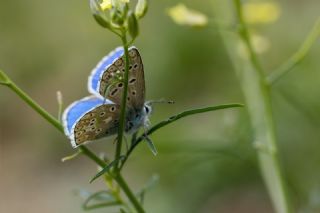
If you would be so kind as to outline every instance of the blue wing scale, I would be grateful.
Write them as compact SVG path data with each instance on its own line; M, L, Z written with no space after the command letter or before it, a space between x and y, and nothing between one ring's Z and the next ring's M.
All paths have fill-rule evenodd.
M92 71L90 77L89 75L88 84L88 88L89 92L99 97L101 97L101 95L99 93L99 89L101 77L106 69L113 64L113 62L122 56L124 51L122 47L118 47L108 55L103 58Z

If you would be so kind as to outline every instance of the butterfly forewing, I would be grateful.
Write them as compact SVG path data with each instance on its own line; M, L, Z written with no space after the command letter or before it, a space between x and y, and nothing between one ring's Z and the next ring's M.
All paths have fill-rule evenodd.
M141 109L143 106L145 98L145 90L144 73L142 61L140 55L138 51L135 47L129 48L129 67L128 86L127 105L136 109ZM110 65L102 75L99 90L100 95L109 99L115 103L121 104L124 85L125 62L124 55L114 61L112 65Z

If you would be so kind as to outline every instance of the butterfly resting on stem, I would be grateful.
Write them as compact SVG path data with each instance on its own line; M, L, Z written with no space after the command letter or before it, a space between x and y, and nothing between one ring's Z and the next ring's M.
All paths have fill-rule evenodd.
M119 127L119 123L121 107L120 108L124 86L123 78L124 80L125 67L124 52L122 47L118 47L112 52L101 60L93 70L89 77L88 86L88 90L92 95L84 98L73 103L63 112L63 120L64 132L69 138L74 149L75 147L100 138L113 135L117 133ZM148 117L152 111L151 102L145 102L145 89L144 70L142 60L137 48L131 47L129 50L129 68L128 89L126 109L125 132L130 134L135 132L142 126L147 127L149 123Z

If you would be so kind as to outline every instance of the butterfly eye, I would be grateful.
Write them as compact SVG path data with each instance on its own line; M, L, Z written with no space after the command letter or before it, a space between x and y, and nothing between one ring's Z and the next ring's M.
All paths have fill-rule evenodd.
M149 107L145 106L145 110L148 115L150 111Z

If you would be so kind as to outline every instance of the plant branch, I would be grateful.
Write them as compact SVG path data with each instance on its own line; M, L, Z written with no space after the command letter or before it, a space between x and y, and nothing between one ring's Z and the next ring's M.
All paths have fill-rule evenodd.
M271 197L271 199L277 212L282 213L291 211L290 208L289 199L286 190L286 186L282 174L277 149L274 123L271 102L271 97L268 85L264 74L263 69L258 60L252 45L249 31L244 19L242 8L241 0L234 0L234 4L236 9L236 16L241 26L240 36L244 42L250 54L250 61L253 73L249 78L256 82L248 83L243 85L248 94L246 94L249 107L249 114L250 114L253 126L256 130L255 135L256 139L255 143L256 147L261 147L257 149L259 158L260 168ZM261 102L262 111L253 108L257 106L258 102ZM250 95L247 90L251 90L253 89L257 92L254 94L250 91ZM250 84L254 86L250 88Z
M161 128L170 124L184 117L196 114L223 109L230 108L239 107L243 107L243 105L241 104L223 104L225 105L220 105L209 107L202 108L189 110L182 112L176 115L170 117L166 120L160 122L156 124L152 127L145 133L139 137L133 140L129 149L126 154L124 159L122 162L120 169L123 167L126 161L132 152L139 143L145 139L145 137L150 135Z
M319 17L316 22L312 29L305 40L302 44L298 51L295 53L285 62L278 68L271 73L267 78L268 83L270 84L274 84L275 83L287 74L297 65L304 59L314 43L320 36L320 17Z
M0 83L6 86L16 93L23 100L37 112L57 129L62 133L64 133L63 127L56 118L55 118L46 111L41 107L24 92L13 82L5 75L3 71L0 70ZM123 190L127 196L139 213L143 213L144 211L134 195L133 194L123 178L120 173L119 173L115 179L119 185ZM82 145L78 147L84 155L85 155L92 160L98 165L103 168L107 166L106 162L105 162L101 159L93 152L90 149L83 145Z
M218 1L215 3L215 14L220 18L230 20L235 16L229 8L233 6L235 9L235 15L236 19L239 24L239 30L238 34L227 34L221 31L223 41L224 41L238 76L244 95L254 135L254 145L256 145L260 169L265 183L275 209L278 213L286 213L291 212L291 205L287 194L285 182L283 178L278 154L276 137L275 134L275 127L272 110L271 101L270 89L265 76L264 71L253 48L249 31L243 15L241 0L233 0L233 2L225 1ZM234 49L240 42L243 42L249 54L249 59L244 59L239 57Z
M122 38L121 36L124 51L125 61L125 65L124 84L124 89L122 95L121 108L119 125L118 132L117 142L116 147L115 160L120 158L122 145L123 136L125 127L126 109L127 94L128 86L129 65L129 56L127 43L126 32L124 29L122 32ZM117 162L114 168L116 174L119 171L118 162Z
M123 191L129 199L133 205L136 209L138 213L143 213L145 212L141 205L134 194L132 192L127 184L119 172L118 174L115 178L116 182L120 185Z

